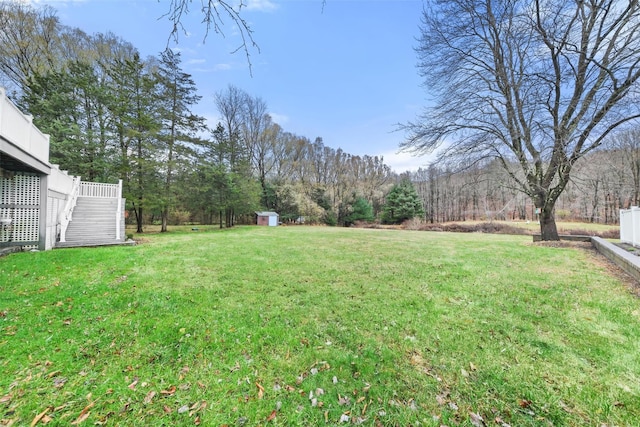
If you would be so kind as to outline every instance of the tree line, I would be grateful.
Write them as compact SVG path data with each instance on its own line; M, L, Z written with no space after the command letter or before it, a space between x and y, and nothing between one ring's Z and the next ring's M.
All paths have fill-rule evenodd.
M141 233L145 224L159 222L163 231L171 224L194 222L230 227L239 222L252 222L254 210L277 210L282 221L349 225L361 220L397 223L416 216L430 222L503 219L512 220L537 220L540 208L520 184L528 179L529 169L518 170L518 162L508 156L458 156L456 164L440 162L414 172L394 173L379 156L358 156L325 145L321 137L313 139L288 132L270 118L266 101L232 85L203 101L191 76L182 69L180 54L169 49L144 59L134 46L113 34L90 34L60 24L54 8L7 2L0 4L0 80L20 107L34 116L34 123L51 137L51 161L88 181L110 182L122 178L130 219ZM601 145L571 161L572 171L554 205L554 214L562 219L616 223L619 209L640 203L640 160L637 128L611 133ZM192 108L200 102L213 102L221 119L211 128Z
M436 164L405 174L413 183L424 204L424 220L432 223L456 221L504 220L511 221L538 221L540 214L530 197L523 193L511 176L497 160L484 160L452 165ZM609 137L600 149L586 155L576 162L570 179L555 205L555 215L559 220L615 224L619 223L619 210L640 205L640 128L634 128L616 133Z
M381 157L354 155L326 146L320 137L314 140L288 132L271 119L266 101L233 86L217 93L213 99L202 101L192 77L182 70L180 54L168 49L155 56L143 58L134 46L112 34L89 34L60 24L53 8L37 8L21 3L3 3L0 7L0 20L5 30L0 35L0 72L3 82L21 108L34 116L34 124L51 136L51 161L86 180L108 182L122 178L128 207L140 233L145 223L159 221L165 231L170 222L192 221L232 226L239 221L249 221L257 209L277 210L284 221L295 221L302 217L310 223L349 224L355 202L361 198L369 203L375 215L380 212L394 175ZM213 102L221 120L210 130L203 119L192 112L198 102Z

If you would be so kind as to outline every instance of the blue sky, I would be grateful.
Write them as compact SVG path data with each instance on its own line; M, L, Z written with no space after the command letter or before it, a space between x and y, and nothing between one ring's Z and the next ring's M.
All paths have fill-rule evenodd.
M426 164L429 159L396 154L404 134L394 131L397 124L414 119L426 101L426 95L415 66L417 61L414 49L419 32L422 4L421 0L327 0L323 8L322 0L246 0L242 15L252 28L259 51L250 49L251 72L244 52L230 53L241 44L237 28L231 20L225 17L224 36L210 32L205 41L205 27L199 14L200 0L194 0L184 23L187 34L181 33L177 43L169 39L172 25L163 15L168 9L170 0L86 0L82 1L46 0L33 3L46 3L56 8L62 23L91 33L111 31L136 46L143 56L159 54L167 45L181 51L184 70L192 75L203 98L195 111L215 125L217 115L213 100L214 94L232 84L265 101L274 120L286 130L311 139L322 137L325 145L357 155L383 155L386 163L399 172Z

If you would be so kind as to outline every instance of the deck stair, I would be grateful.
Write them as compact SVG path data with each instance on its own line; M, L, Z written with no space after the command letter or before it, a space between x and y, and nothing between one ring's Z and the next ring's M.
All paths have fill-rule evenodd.
M57 242L56 247L99 246L105 245L124 244L126 239L124 224L124 216L121 217L119 233L116 233L116 215L118 211L118 199L113 198L85 197L79 196L77 200L71 220L66 231L66 242ZM121 207L125 203L121 201Z

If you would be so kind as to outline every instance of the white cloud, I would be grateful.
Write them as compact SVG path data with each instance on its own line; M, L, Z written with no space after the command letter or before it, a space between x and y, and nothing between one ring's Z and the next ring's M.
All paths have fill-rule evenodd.
M282 126L282 125L286 124L289 120L289 118L287 115L271 112L269 114L271 117L273 122L278 124Z
M271 0L248 0L244 8L247 10L253 11L270 12L276 10L279 6Z
M201 58L199 59L191 59L187 61L186 62L187 65L201 64L206 63L206 59Z
M384 163L397 173L400 173L408 171L417 171L420 167L425 168L435 159L435 155L427 155L417 156L404 152L391 151L380 154L384 159Z
M69 4L78 3L84 3L88 0L17 0L21 3L28 4L42 5L45 4L54 5L57 7L63 7Z
M208 73L212 72L225 71L233 69L231 64L221 63L222 64L217 64L212 67L206 68L196 68L192 69L192 72Z
M175 53L186 54L184 55L194 54L194 55L198 53L199 52L195 49L191 48L187 48L176 46L170 48Z

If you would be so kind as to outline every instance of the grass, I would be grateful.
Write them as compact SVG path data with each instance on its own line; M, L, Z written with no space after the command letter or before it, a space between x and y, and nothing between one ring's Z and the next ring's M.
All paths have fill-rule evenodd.
M157 426L166 425L329 425L355 423L366 425L478 425L478 415L489 425L533 426L544 425L635 425L640 416L640 302L586 250L531 245L531 237L312 227L242 227L223 231L204 230L147 235L144 245L13 254L0 259L0 425L68 424Z

